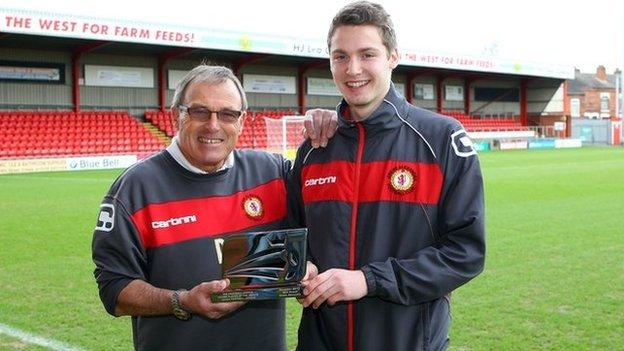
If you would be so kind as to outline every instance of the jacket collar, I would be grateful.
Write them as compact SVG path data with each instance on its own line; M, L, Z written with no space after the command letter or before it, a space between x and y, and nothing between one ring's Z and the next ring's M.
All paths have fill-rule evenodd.
M374 133L388 129L396 128L403 123L397 114L405 119L408 109L408 104L404 97L399 94L396 90L393 83L391 82L389 90L381 104L364 120L360 122L364 126L366 134ZM339 127L343 129L351 129L358 123L351 121L347 102L343 98L341 102L336 108L338 117Z
M165 149L173 158L176 161L183 167L191 172L199 174L206 174L215 173L227 169L234 167L234 157L233 152L231 152L224 163L222 167L212 172L207 172L191 164L186 158L182 152L179 146L178 139L179 141L179 136L176 134L172 140L171 144Z

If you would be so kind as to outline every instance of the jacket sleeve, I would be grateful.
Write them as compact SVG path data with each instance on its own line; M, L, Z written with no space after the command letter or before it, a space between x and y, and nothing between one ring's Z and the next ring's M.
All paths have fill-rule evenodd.
M123 204L112 197L106 196L102 203L93 235L92 248L92 258L96 266L94 275L98 285L100 298L108 314L114 315L118 295L125 286L135 279L146 280L146 254L130 216Z
M447 142L439 158L439 163L444 175L444 181L438 206L437 219L437 232L434 245L426 247L415 253L413 257L404 259L390 258L382 262L373 262L362 267L367 283L369 296L376 296L399 304L410 305L423 303L443 296L469 281L483 270L485 253L484 197L482 176L478 159L471 142L460 126L456 131L447 136Z

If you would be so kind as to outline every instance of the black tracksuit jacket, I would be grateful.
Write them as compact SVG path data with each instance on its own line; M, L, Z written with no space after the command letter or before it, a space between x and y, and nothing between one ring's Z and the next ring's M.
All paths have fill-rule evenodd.
M190 289L200 283L222 278L215 238L242 232L284 229L286 214L286 180L291 163L276 155L250 150L234 150L234 167L211 174L196 174L185 169L165 150L129 168L116 180L103 200L96 229L93 235L93 258L96 268L94 273L98 284L101 299L107 311L113 315L119 293L132 279L141 279L159 288L172 289ZM250 350L286 350L286 343L284 329L284 300L279 300L251 301L234 312L215 320L195 315L188 321L177 320L173 315L131 317L135 350ZM103 350L111 347L116 343L112 339L110 345L102 345Z
M304 310L299 330L299 350L438 350L447 348L450 322L450 293L480 273L484 267L485 247L483 183L478 158L466 133L458 121L410 105L392 86L381 105L365 121L352 123L343 114L349 109L344 100L338 107L339 127L336 135L324 149L312 149L308 140L298 150L288 194L296 206L293 214L309 231L308 241L310 258L321 272L331 268L359 269L364 272L369 294L360 300L322 306L317 310L308 307Z

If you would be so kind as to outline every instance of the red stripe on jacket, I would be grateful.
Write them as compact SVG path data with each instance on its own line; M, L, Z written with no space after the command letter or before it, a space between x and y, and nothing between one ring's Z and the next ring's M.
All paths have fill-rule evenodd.
M283 179L277 179L250 189L225 196L215 196L175 201L158 204L151 204L137 211L132 215L132 219L139 232L144 248L153 248L185 241L201 237L218 236L225 233L241 231L252 227L282 219L286 216L286 191ZM247 200L248 206L247 210L243 207ZM260 199L260 207L255 200Z
M443 175L438 165L434 163L404 162L403 161L391 160L387 161L376 161L361 164L361 173L358 197L358 203L374 202L381 201L432 204L438 203L443 183ZM353 202L354 181L353 177L355 166L354 162L342 161L335 161L327 163L306 165L302 170L302 196L305 204L321 201L336 201ZM404 172L404 177L411 175L412 186L407 189L401 189L400 179L392 179L393 175L401 176L400 172Z

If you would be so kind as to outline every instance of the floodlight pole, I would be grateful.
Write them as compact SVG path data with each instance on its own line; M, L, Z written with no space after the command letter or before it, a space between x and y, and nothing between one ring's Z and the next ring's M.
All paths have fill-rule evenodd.
M618 70L616 70L615 81L615 91L616 95L615 104L615 119L620 125L619 131L620 135L620 142L624 137L624 132L622 127L623 123L623 119L620 114L620 103L621 95L620 90L622 74L623 73Z
M619 89L620 81L620 74L616 74L615 77L615 92L616 96L615 103L615 117L618 118L620 117L619 109L620 97L620 87Z

